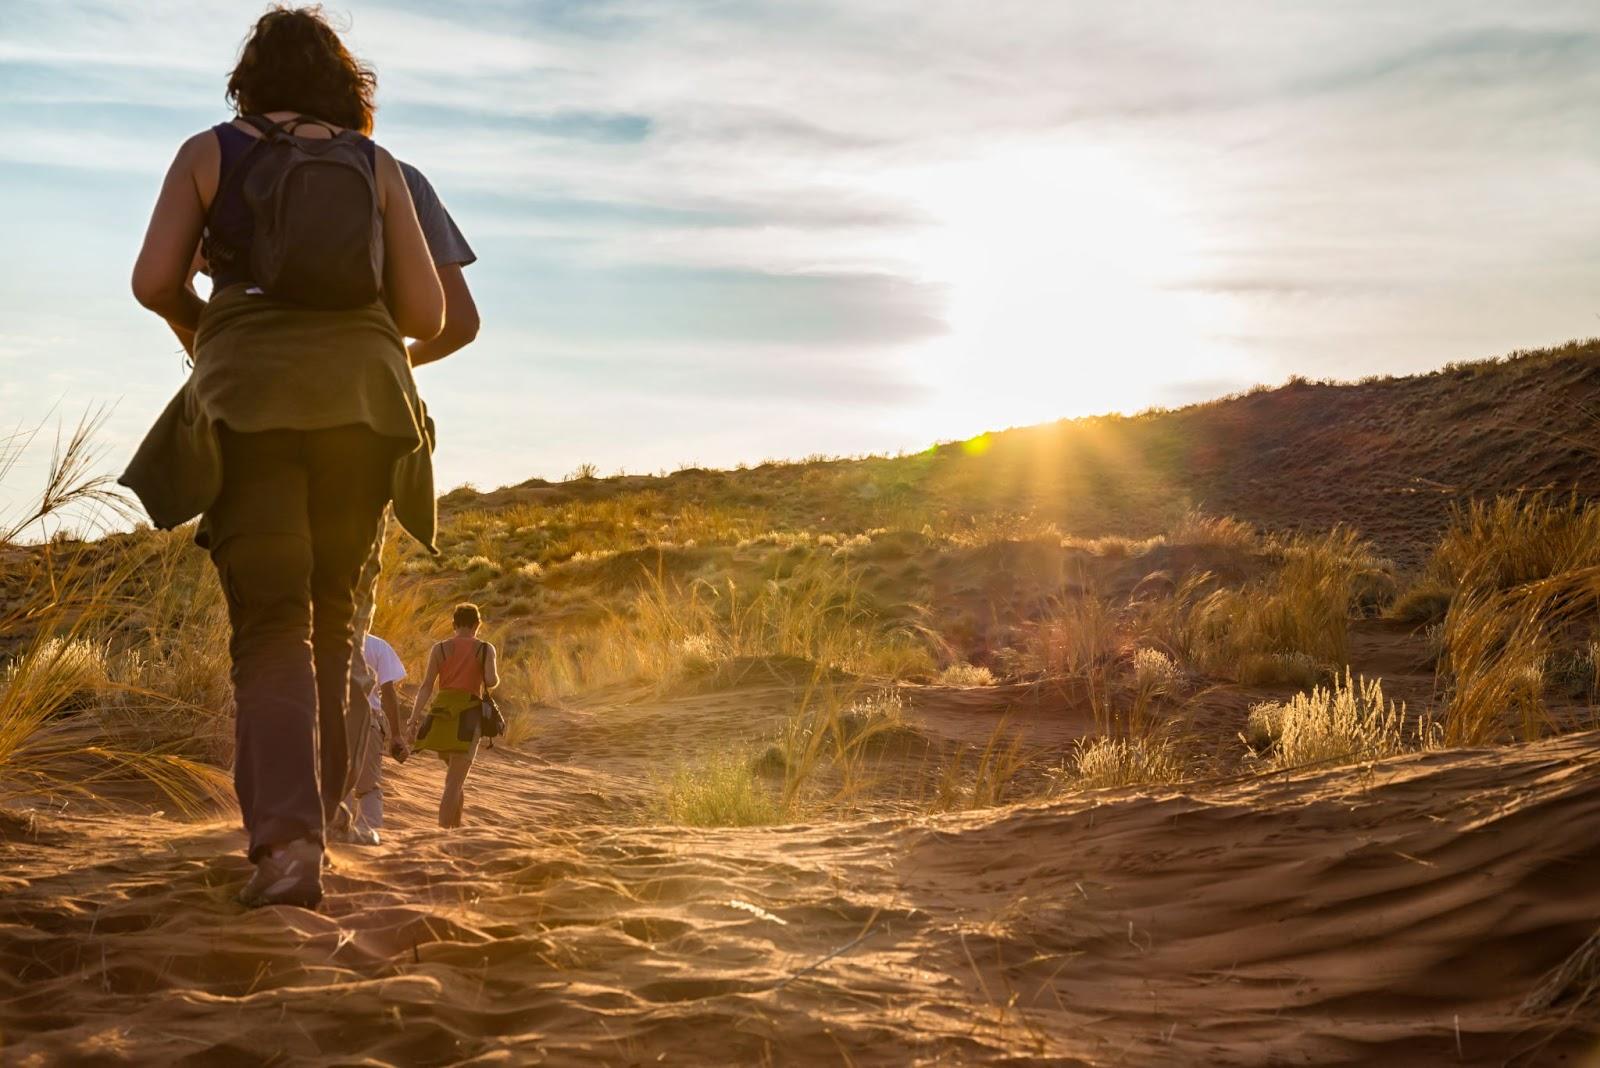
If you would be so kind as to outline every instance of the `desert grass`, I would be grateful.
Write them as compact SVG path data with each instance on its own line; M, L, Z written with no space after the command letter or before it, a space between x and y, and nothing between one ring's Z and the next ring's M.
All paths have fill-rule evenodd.
M1397 705L1383 695L1381 680L1354 677L1348 671L1330 686L1320 686L1282 702L1258 703L1250 712L1246 742L1278 768L1331 765L1373 760L1439 744L1440 730L1429 720L1408 723L1404 705Z
M756 751L726 750L704 757L680 761L661 783L655 811L666 821L689 826L754 826L808 817L840 818L861 812L887 775L882 742L907 728L903 701L894 689L866 690L857 683L839 681L816 675L774 740ZM979 764L980 791L995 789L994 780L1001 767L996 753Z
M839 683L820 674L814 677L771 750L768 765L782 768L781 807L785 814L805 810L839 813L853 811L879 781L883 750L878 743L905 727L905 708L899 694L893 690L867 691L858 682Z
M1258 658L1304 658L1316 664L1339 668L1348 661L1348 626L1360 581L1385 572L1387 566L1353 530L1338 526L1324 535L1286 537L1274 548L1278 566L1264 578L1236 588L1218 589L1196 602L1185 625L1187 646L1201 668L1216 674L1236 678L1252 670L1259 679L1262 665L1275 663Z
M958 747L941 764L932 794L920 804L923 812L953 812L995 807L1024 799L1016 789L1017 774L1028 764L1022 736L1003 718L995 727L981 747Z
M660 687L710 673L737 660L784 659L806 662L824 670L885 679L935 675L933 640L928 633L901 625L885 625L861 596L856 575L848 564L827 557L806 559L787 576L746 586L735 580L676 582L659 573L643 575L643 586L625 607L608 611L598 623L545 636L526 675L543 700L555 700L583 689L625 682L644 682Z
M431 562L413 548L407 553L407 564L424 573L449 574L477 569L482 585L503 574L528 571L535 564L534 576L548 568L572 561L581 562L619 553L656 547L693 547L699 545L740 543L772 528L766 512L736 505L676 501L658 491L645 490L592 499L571 500L556 504L513 504L500 509L468 508L451 514L441 522L438 543L443 556Z
M1148 735L1127 737L1093 737L1076 743L1059 776L1059 788L1067 790L1077 790L1172 784L1183 780L1188 773L1178 745L1171 737Z
M1248 686L1278 687L1286 686L1304 689L1329 680L1335 671L1332 666L1305 653L1297 652L1247 653L1240 657L1235 672L1236 681Z
M1548 580L1510 593L1476 592L1458 596L1444 622L1441 670L1447 691L1445 726L1447 740L1456 745L1494 744L1510 736L1534 741L1552 724L1543 699L1545 662L1550 653L1557 606L1551 603L1549 587L1560 580Z
M1176 545L1222 548L1248 552L1262 548L1262 537L1254 527L1231 517L1211 515L1201 510L1191 508L1170 524L1165 535L1168 543Z
M101 407L86 414L67 432L59 423L43 484L36 494L21 499L21 504L0 515L0 546L13 546L30 537L48 539L63 531L91 532L104 531L117 520L131 520L136 513L110 476L101 472L103 450L96 440L111 412ZM43 428L43 424L30 430L18 431L0 439L0 487L13 477L19 461L33 449Z
M1445 619L1456 592L1455 587L1440 580L1424 578L1404 590L1391 605L1388 614L1389 618L1402 622L1426 626L1440 623Z
M661 814L666 821L675 825L697 827L741 827L766 825L779 822L783 809L774 790L754 769L751 755L735 752L723 752L675 767L662 789Z
M997 681L993 673L987 666L976 666L962 661L950 665L940 671L935 680L939 685L965 688L993 686Z
M1544 674L1547 687L1574 698L1592 699L1600 693L1600 642L1591 637L1576 640L1571 647L1551 654L1545 661Z
M1428 567L1429 577L1443 586L1468 591L1506 590L1546 578L1600 564L1600 509L1571 496L1566 498L1544 493L1504 495L1489 501L1477 501L1455 510L1452 522L1433 554Z
M1070 596L1056 599L1029 635L1026 645L1026 664L1047 676L1087 676L1114 657L1120 640L1118 620L1105 600L1089 592L1079 596Z
M1182 680L1181 670L1172 658L1160 650L1149 648L1140 648L1135 651L1131 664L1132 693L1127 705L1127 714L1120 724L1122 734L1133 737L1144 737L1157 726L1158 701L1176 694Z
M168 685L182 674L147 646L120 650L113 647L133 619L127 593L148 578L136 553L104 562L90 546L55 538L31 557L34 573L21 603L7 607L0 633L28 635L0 672L0 800L10 803L69 797L84 799L134 781L152 784L178 809L194 813L227 793L226 777L207 760L217 755L207 749L193 756L180 750L193 739L194 695ZM43 488L1 523L7 538L0 549L28 553L17 541L31 533L59 534L75 521L92 526L127 510L107 480L92 473L97 461L91 440L99 417L90 417L56 443ZM144 617L147 636L171 622ZM0 475L14 472L17 451L0 464Z
M1531 494L1503 497L1459 510L1429 564L1430 573L1458 588L1441 626L1440 683L1446 698L1444 733L1450 744L1483 746L1513 737L1531 741L1543 735L1555 725L1545 700L1550 684L1563 685L1562 665L1581 662L1590 648L1600 608L1600 510L1574 498Z

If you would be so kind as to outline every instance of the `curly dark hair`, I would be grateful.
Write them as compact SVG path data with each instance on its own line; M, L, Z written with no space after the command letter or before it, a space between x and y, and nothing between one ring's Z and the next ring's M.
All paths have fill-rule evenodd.
M226 99L242 115L288 110L367 134L372 130L377 79L374 70L351 55L319 5L292 8L276 4L256 22L228 79Z

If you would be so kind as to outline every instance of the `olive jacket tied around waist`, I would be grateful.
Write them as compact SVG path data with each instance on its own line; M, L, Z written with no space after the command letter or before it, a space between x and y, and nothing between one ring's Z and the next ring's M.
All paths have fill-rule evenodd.
M119 482L135 492L156 527L168 530L201 515L217 500L223 479L218 425L243 433L277 430L309 431L361 424L396 442L398 454L391 482L394 515L404 529L435 554L436 516L431 455L435 442L435 428L416 390L404 342L386 308L379 302L355 309L321 310L283 303L232 285L213 297L203 310L196 338L194 370L148 432ZM195 537L201 547L211 548L204 520Z

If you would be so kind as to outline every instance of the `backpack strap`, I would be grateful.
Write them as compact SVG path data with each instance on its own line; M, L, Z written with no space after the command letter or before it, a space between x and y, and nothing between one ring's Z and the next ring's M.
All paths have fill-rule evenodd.
M298 117L275 122L262 115L252 114L241 114L238 118L258 131L262 136L262 140L268 140L279 132L286 132L294 125L303 120Z
M226 174L220 176L216 193L206 213L203 235L208 261L212 258L211 251L216 245L210 234L212 219L215 211L226 195L231 195L242 180L258 150L285 131L294 120L274 122L260 115L249 114L237 117L261 134L235 162ZM238 250L230 249L222 250L227 258L238 254Z
M476 649L480 670L480 701L488 698L488 688L486 680L486 673L487 643L479 640L476 644Z

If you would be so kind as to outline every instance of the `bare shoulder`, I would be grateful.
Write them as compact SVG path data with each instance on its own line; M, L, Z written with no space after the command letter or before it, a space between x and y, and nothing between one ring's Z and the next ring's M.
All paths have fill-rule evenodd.
M220 157L220 149L215 132L208 128L192 135L181 144L176 157L181 161L197 162L214 161Z
M374 169L380 201L379 206L381 211L387 214L390 196L409 195L406 191L405 183L397 162L391 153L380 145L374 143Z
M398 163L393 155L381 145L373 143L375 165L380 175L387 179L393 178L403 180Z
M170 170L175 174L187 174L196 179L210 172L214 172L219 165L221 154L215 135L208 129L192 135L179 145Z

